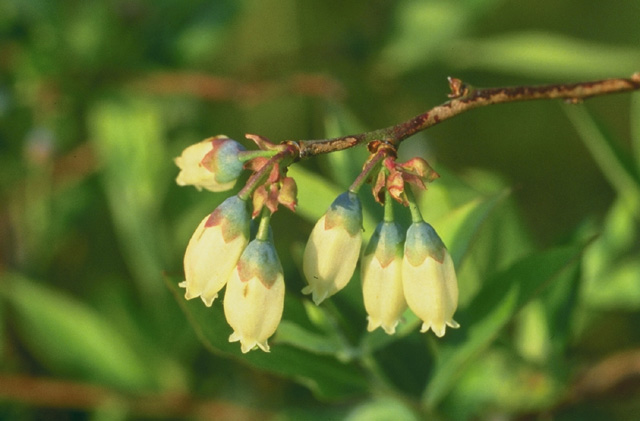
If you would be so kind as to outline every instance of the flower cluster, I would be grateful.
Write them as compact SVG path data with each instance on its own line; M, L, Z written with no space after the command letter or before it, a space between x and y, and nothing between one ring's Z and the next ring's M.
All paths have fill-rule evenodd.
M228 198L200 223L189 242L184 257L185 281L179 284L186 289L185 299L200 297L206 306L211 306L221 290L227 286L223 303L225 316L233 331L229 341L240 341L242 352L246 353L256 346L265 351L269 351L267 340L275 332L282 316L285 295L283 269L268 234L268 218L254 239L250 241L250 228L251 216L246 198L235 195ZM181 185L189 184L214 191L232 188L242 169L241 153L245 150L240 144L224 136L218 136L187 148L176 161L181 170L176 182ZM282 183L278 175L270 178L272 183Z
M364 304L368 315L368 330L372 331L381 326L387 334L394 334L397 325L408 306L423 322L421 331L426 332L431 328L437 336L442 337L447 326L456 328L460 325L452 318L457 307L458 293L457 280L451 257L440 238L430 224L424 222L420 216L415 215L414 221L406 232L406 238L399 224L388 217L377 226L362 257L361 274ZM354 192L347 192L340 195L314 227L304 252L303 267L305 276L309 285L303 289L303 293L312 295L313 301L317 304L344 288L353 275L360 253L362 216L360 203ZM392 207L388 201L385 206Z
M364 303L368 316L368 331L380 327L391 335L408 307L423 321L422 332L432 329L437 336L444 336L446 327L459 327L453 319L458 299L457 280L450 255L433 228L423 221L408 184L424 189L427 183L439 176L423 159L415 158L399 165L395 159L395 152L386 147L372 152L361 174L348 191L339 195L313 228L303 254L303 271L308 284L301 292L310 294L316 306L345 287L354 274L361 253L362 235L362 207L357 191L364 182L372 180L374 197L385 206L385 218L376 228L362 256L361 273ZM256 151L249 151L227 136L216 136L189 147L174 161L181 168L176 183L214 191L229 190L245 168L253 173L239 193L228 198L201 221L188 243L184 258L185 281L179 284L186 289L185 299L200 297L206 306L211 306L221 290L226 287L223 303L225 317L233 330L228 341L240 341L242 353L258 348L269 352L268 340L275 332L282 317L285 293L283 270L272 241L269 225L271 216L280 204L295 211L297 191L295 180L286 176L286 169L296 158L296 145L289 143L275 145L260 136L248 135L260 148ZM410 208L413 222L405 234L393 218L391 198ZM254 238L250 237L251 218L259 218L260 224Z

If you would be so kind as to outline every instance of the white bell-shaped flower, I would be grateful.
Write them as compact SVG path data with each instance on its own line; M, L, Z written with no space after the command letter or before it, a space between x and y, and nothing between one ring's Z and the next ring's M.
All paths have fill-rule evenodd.
M185 281L179 284L182 287L186 288L185 299L191 299L199 296L207 306L211 306L218 293L227 282L236 264L248 242L249 236L250 218L245 201L236 196L232 196L219 205L212 213L203 219L189 241L184 258Z
M352 192L345 192L337 197L328 210L316 224L312 231L304 252L303 261L303 271L309 285L301 291L305 294L312 294L312 299L316 305L346 286L354 272L359 256L362 239L362 210L359 198Z
M404 235L398 223L382 221L376 228L362 258L361 267L361 274L364 304L368 315L368 331L372 331L381 326L387 334L394 334L397 325L407 306L404 295L402 280L403 246Z
M251 241L242 254L230 278L226 288L224 300L224 311L227 321L234 331L229 338L230 342L240 341L242 353L246 353L257 346L265 352L269 352L268 338L274 334L281 320L284 305L285 287L282 267L273 244L269 241L256 239Z
M432 226L424 222L414 222L407 231L404 250L402 277L405 296L408 306L423 322L420 332L425 332L432 329L437 336L441 337L445 334L446 326L456 329L460 325L452 318L458 303L458 288L456 275L451 256Z

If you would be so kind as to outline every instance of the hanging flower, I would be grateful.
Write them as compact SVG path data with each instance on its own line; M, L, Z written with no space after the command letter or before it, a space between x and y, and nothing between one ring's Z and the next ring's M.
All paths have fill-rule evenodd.
M312 298L315 304L319 304L325 299L345 287L354 272L360 252L362 237L362 210L360 201L356 194L349 191L338 196L325 214L316 224L312 231L304 252L303 261L303 271L309 285L301 291L305 294L312 294Z
M229 338L230 342L240 341L242 353L246 353L257 346L265 352L269 352L268 338L274 334L281 319L283 311L285 287L282 267L273 244L269 241L256 239L250 242L242 254L228 282L224 299L224 311L227 321L234 331Z
M243 250L247 246L249 235L250 219L246 203L237 196L232 196L219 205L212 213L203 219L192 236L187 247L184 258L185 281L179 284L186 289L185 298L190 299L200 296L203 301L207 306L211 306L218 293L225 285Z
M203 188L215 192L230 190L234 185L243 168L243 164L238 158L239 152L244 151L244 147L237 142L223 135L218 136L209 138L186 148L179 157L175 158L175 163L181 170L176 179L177 184L181 186L194 185L199 191Z
M423 222L414 222L408 230L405 243L402 276L405 297L409 307L423 322L420 332L426 332L431 328L438 337L442 337L445 333L446 326L456 329L460 325L452 318L457 307L458 297L457 279L451 257L440 238L430 224Z
M372 331L381 326L387 334L394 334L398 322L407 306L404 295L402 279L403 245L404 236L398 223L382 221L376 228L363 256L361 264L361 274L364 303L368 316L368 331Z

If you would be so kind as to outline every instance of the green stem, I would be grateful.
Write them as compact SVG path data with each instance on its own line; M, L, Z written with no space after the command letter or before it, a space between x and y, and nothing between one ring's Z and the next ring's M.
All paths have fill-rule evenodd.
M259 226L258 231L256 235L256 239L263 241L268 241L269 237L269 225L271 217L271 212L266 206L262 208L262 213Z
M425 221L422 216L418 206L414 195L410 187L411 186L405 186L405 192L408 201L413 223L420 223Z
M386 188L385 191L384 213L384 222L394 222L393 202L392 198L390 194Z
M275 150L247 150L238 153L238 160L242 162L246 162L252 159L260 157L265 157L270 158L276 155L279 152Z
M254 191L266 180L275 164L280 164L282 168L286 167L292 163L294 158L298 152L296 148L288 147L287 148L275 154L266 162L264 166L257 171L253 173L243 188L238 193L238 195L241 199L246 201L250 199ZM266 151L257 151L260 152L268 152Z

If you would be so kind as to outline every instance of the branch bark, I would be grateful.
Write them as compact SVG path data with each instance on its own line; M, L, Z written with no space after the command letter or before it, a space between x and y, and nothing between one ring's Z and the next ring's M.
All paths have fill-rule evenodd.
M418 132L426 129L474 108L509 102L549 99L564 99L571 103L579 103L588 98L616 93L627 92L640 89L640 72L636 72L629 78L618 78L567 84L557 84L533 86L523 86L481 89L475 89L454 78L449 78L449 82L451 91L450 100L408 120L393 126L362 133L327 139L313 140L303 140L295 142L299 148L299 159L350 148L365 143L376 141L385 142L397 148L402 141Z

